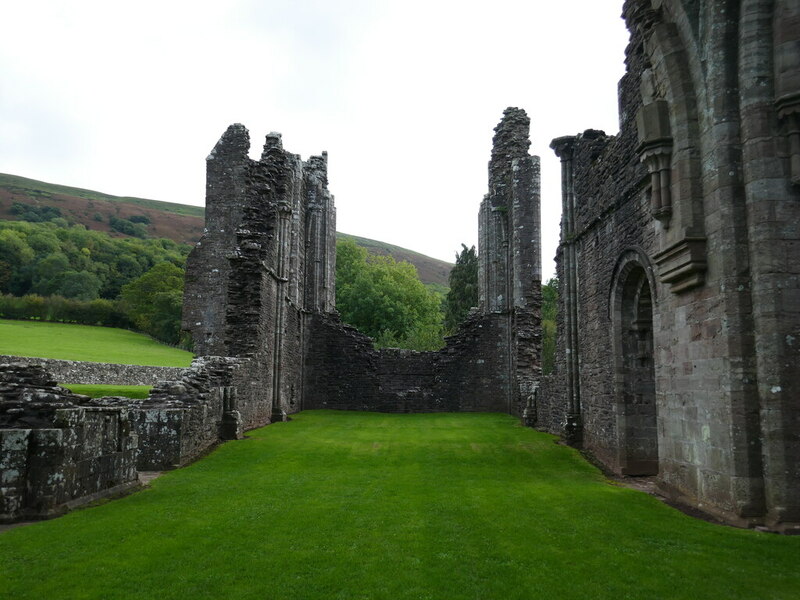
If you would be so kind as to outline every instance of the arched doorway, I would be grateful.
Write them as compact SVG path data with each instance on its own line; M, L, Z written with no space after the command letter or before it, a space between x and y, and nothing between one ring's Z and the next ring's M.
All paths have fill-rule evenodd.
M658 437L655 383L653 323L653 296L650 279L638 256L631 252L627 260L623 259L615 277L614 294L614 339L616 373L615 382L619 468L622 474L642 476L658 474Z
M658 407L656 401L656 391L653 314L656 303L655 281L647 254L638 248L631 248L622 253L617 263L609 292L609 316L612 326L612 345L614 352L614 411L616 419L616 470L625 475L656 475L658 471Z

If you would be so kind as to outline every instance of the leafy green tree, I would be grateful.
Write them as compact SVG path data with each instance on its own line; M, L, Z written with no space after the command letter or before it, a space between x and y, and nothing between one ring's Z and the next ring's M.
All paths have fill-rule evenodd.
M126 311L138 328L156 338L169 343L177 344L180 340L180 326L184 276L184 270L168 262L163 262L157 264L141 276L123 287L121 295Z
M190 249L188 245L177 244L171 240L154 239L112 238L107 233L88 230L82 225L65 226L67 221L56 219L49 222L0 221L0 292L22 296L33 292L44 295L77 293L61 289L65 272L90 273L82 276L94 290L94 279L100 282L99 296L109 300L118 299L122 286L141 275L157 263L167 261L181 267ZM89 297L88 293L80 293L80 297Z
M85 301L97 299L101 283L96 275L87 271L67 271L63 273L60 284L56 292L57 294L67 298Z
M558 303L558 279L552 277L547 283L542 286L542 331L543 335L542 348L542 370L543 374L548 374L552 372L554 366L556 343L556 322Z
M61 285L64 274L70 267L68 258L60 251L46 256L37 262L34 271L32 281L32 291L37 294L45 296L55 294Z
M407 262L397 262L391 257L370 255L351 240L337 241L337 261L336 284L337 306L343 320L374 338L379 347L393 346L424 350L436 349L442 346L442 332L440 302L435 294L429 291L419 279L415 267Z
M478 305L478 259L475 246L468 248L462 243L462 251L456 255L456 263L449 275L449 281L450 289L446 297L444 305L444 321L447 331L454 331L458 325L465 319L470 309Z

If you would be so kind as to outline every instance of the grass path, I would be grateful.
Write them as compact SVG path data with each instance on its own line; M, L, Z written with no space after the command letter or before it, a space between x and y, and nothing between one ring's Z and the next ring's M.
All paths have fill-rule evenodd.
M65 383L60 384L77 394L81 394L94 398L100 398L106 396L120 396L133 399L142 399L147 398L152 387L148 385L114 385L92 384L75 384Z
M573 450L556 444L553 437L520 427L512 417L495 414L394 415L311 411L296 415L292 421L250 432L250 439L224 444L207 458L155 480L151 488L113 502L0 534L0 596L18 599L136 598L417 599L611 598L662 599L795 599L800 597L800 539L718 526L692 519L642 493L609 484Z
M8 355L125 364L184 367L191 365L192 353L162 344L145 335L117 328L31 321L0 319L0 355Z

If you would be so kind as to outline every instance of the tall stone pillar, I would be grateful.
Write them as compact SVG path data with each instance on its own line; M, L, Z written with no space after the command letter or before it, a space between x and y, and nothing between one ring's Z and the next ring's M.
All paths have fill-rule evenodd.
M530 120L523 109L507 108L495 132L489 170L489 191L481 204L479 215L479 299L481 313L495 316L504 322L506 337L503 350L507 355L509 382L508 411L513 414L519 414L532 397L540 376L540 347L541 263L540 240L540 158L528 155Z
M552 140L551 147L561 160L562 170L562 212L560 249L562 266L560 275L562 279L560 292L563 296L564 313L563 318L563 337L565 344L565 373L568 408L564 429L565 437L570 444L579 445L582 439L582 428L580 390L579 359L577 276L577 259L574 239L575 233L575 201L573 168L574 136L566 136Z

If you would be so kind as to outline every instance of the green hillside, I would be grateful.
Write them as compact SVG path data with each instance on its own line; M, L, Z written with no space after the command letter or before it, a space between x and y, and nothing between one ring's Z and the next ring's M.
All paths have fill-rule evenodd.
M125 196L121 197L91 190L49 183L14 175L0 173L0 188L27 196L33 199L52 198L56 196L72 197L95 201L127 203L175 214L199 217L204 217L204 207L194 206L149 199Z
M192 353L162 344L145 335L122 329L81 325L30 321L20 321L0 319L0 355L6 355L138 365L188 367L193 357Z
M433 284L434 291L446 293L449 284L448 277L453 264L421 254L411 250L379 241L338 232L337 239L352 239L357 244L373 254L390 256L397 261L407 261L416 267L421 281L426 284Z
M113 225L115 219L139 221L139 226L145 230L148 237L170 239L177 242L192 245L200 239L205 225L203 207L132 197L120 197L91 190L48 183L15 175L0 173L0 220L22 220L22 216L14 212L15 203L38 208L49 207L55 210L66 222L80 224L91 230L103 231L115 237L129 237ZM452 264L407 249L371 239L338 233L338 237L352 239L373 254L390 255L398 261L408 261L416 267L421 281L437 292L446 293L449 273Z

